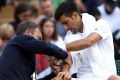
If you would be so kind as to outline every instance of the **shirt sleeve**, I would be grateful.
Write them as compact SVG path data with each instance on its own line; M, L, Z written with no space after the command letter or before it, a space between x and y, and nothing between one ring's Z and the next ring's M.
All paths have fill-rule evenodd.
M111 33L110 34L110 29L108 27L110 26L107 24L108 23L102 20L96 21L93 16L93 19L92 16L89 23L89 27L87 27L87 32L88 36L89 34L94 32L98 34L103 38L101 39L106 39Z
M111 32L109 24L107 22L100 20L101 21L97 21L96 24L96 28L94 28L94 32L98 33L102 38L103 39L107 39L111 34L112 36L112 32Z
M64 51L56 46L48 42L41 40L40 41L35 39L32 37L24 36L26 37L18 38L17 41L17 45L27 51L34 54L39 53L45 53L47 55L56 57L60 59L66 59L68 55L66 51Z

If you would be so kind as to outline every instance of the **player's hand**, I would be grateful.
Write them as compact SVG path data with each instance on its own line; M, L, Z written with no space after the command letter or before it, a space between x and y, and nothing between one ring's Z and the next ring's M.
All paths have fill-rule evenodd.
M61 71L59 74L58 72L58 75L54 78L51 80L63 80L64 75Z
M110 76L108 80L120 80L120 76L115 75L111 75L113 76Z
M66 72L59 72L57 76L60 77L62 77L62 80L71 80L71 77L70 73Z
M63 72L59 72L57 76L51 80L71 80L71 75L69 73Z

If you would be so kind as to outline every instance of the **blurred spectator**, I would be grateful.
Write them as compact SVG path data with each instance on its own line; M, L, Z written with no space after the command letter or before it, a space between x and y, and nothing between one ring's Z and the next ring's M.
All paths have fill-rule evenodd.
M98 9L96 8L90 8L87 10L87 14L88 13L93 16L94 16L96 20L97 20L101 19L101 15Z
M12 8L16 8L17 5L19 5L19 3L30 3L32 1L30 0L7 0L7 3L9 3L14 7Z
M118 0L118 4L120 8L120 0Z
M9 24L7 23L5 23L1 25L0 28L0 57L5 46L8 42L14 35L14 31L13 27Z
M81 0L74 0L75 3L82 13L86 11L86 7L85 6Z
M114 35L115 43L116 41L117 45L119 45L120 48L120 30L118 30L112 35Z
M16 7L14 15L14 21L12 22L11 23L14 28L14 29L16 33L17 27L17 26L20 22L31 19L32 16L31 9L30 5L27 3L21 3Z
M55 22L51 19L42 19L41 24L40 22L40 27L42 34L43 40L50 42L51 42L51 43L56 45L64 50L66 50L65 45L61 37L59 35L58 37L57 31L55 26ZM37 74L37 79L42 80L48 80L54 77L55 73L54 75L52 68L51 70L50 65L48 65L48 61L47 63L45 55L39 55L39 54L36 56L43 56L40 58L41 57L37 57L37 65L44 64L46 65L42 66L44 67L40 69L40 68L39 66L37 70L38 74L37 72L38 76ZM51 60L53 63L53 59L52 61L53 57Z
M110 25L111 29L113 33L117 30L120 29L120 9L117 5L117 0L104 0L104 3L100 6L98 8L101 14L101 18L107 21Z
M0 12L2 8L2 7L6 5L6 0L0 0Z
M65 44L64 43L61 37L61 36L58 35L55 25L55 21L51 19L43 19L40 24L42 35L43 39L52 43L58 46L64 50L66 50Z
M81 0L88 10L90 8L95 8L96 7L100 4L100 0Z
M116 60L120 60L120 30L117 30L113 35L114 42L114 46L115 48L114 47L115 51L115 58Z
M86 8L82 1L80 0L64 0L67 1L71 1L75 3L80 10L80 12L83 12L81 13L86 12Z
M41 19L46 18L53 18L53 15L54 13L52 0L40 0L40 4L39 2L40 6L40 9L42 14L39 18ZM56 27L59 34L63 37L65 36L67 31L65 30L59 22L56 22Z
M53 5L51 0L40 0L40 4L39 2L40 6L40 10L43 15L47 17L50 17L50 19L53 15Z

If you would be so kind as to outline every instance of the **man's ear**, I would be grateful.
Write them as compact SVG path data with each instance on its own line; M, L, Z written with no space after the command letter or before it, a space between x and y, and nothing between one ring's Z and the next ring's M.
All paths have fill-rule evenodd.
M29 35L30 31L30 29L26 29L26 32L25 30L24 34Z
M72 14L72 18L75 19L77 19L79 16L77 12L73 12Z

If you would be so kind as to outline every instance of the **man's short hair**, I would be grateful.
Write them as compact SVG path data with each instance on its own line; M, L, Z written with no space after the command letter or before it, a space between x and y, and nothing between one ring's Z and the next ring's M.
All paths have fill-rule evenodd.
M18 26L16 34L19 35L25 34L24 33L27 29L31 29L29 30L34 31L35 28L39 28L39 26L33 22L31 21L23 21L25 22L21 22Z
M58 7L55 12L54 16L56 21L59 20L62 15L71 16L73 12L77 12L80 16L81 14L81 12L80 11L75 4L75 3L67 1L63 2L58 6Z

